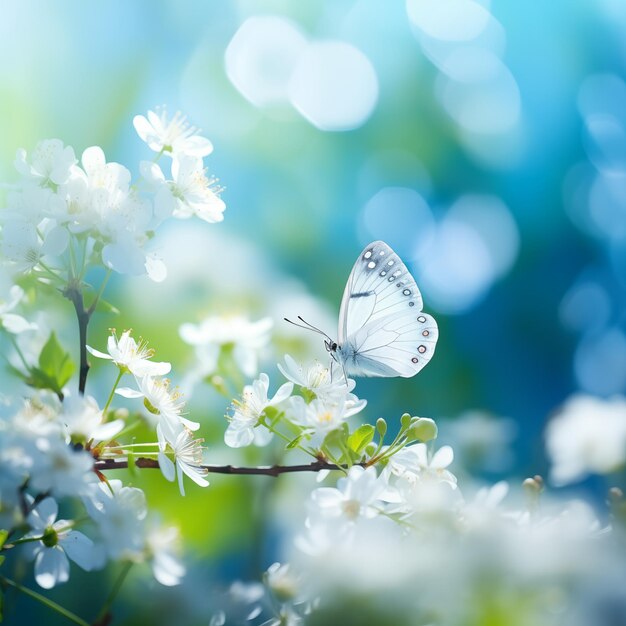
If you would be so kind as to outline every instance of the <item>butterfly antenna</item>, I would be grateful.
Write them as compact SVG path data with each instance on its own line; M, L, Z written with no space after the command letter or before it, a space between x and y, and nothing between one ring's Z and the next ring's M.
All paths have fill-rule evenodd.
M304 320L302 317L298 316L298 318L303 324L297 323L285 317L284 320L289 323L293 325L306 330L310 330L319 334L325 337L330 341L332 341L328 335L318 328L313 326Z
M298 319L302 322L308 327L312 330L324 336L331 341L333 340L324 332L320 329L314 326L305 320L300 316L298 316Z

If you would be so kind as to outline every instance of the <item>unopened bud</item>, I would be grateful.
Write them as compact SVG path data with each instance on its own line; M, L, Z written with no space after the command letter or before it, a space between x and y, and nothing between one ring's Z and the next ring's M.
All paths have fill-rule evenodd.
M412 425L408 432L409 437L414 440L418 440L422 442L427 442L436 438L438 434L438 429L436 423L431 418L418 418Z

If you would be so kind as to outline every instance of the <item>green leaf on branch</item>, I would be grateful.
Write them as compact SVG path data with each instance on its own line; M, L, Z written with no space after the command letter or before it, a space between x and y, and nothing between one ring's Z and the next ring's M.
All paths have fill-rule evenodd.
M53 331L41 352L39 358L38 367L32 367L29 372L28 384L39 389L49 389L57 393L61 393L62 389L70 379L75 370L75 366L70 357L69 353L65 351L58 341Z
M303 438L305 437L306 433L301 433L293 439L286 445L286 449L292 449L297 448L300 444Z
M363 424L348 437L347 442L348 448L358 455L360 455L372 440L375 433L375 427L369 424Z
M120 313L119 309L109 302L101 298L97 302L95 309L96 312L113 314L114 315L119 315Z

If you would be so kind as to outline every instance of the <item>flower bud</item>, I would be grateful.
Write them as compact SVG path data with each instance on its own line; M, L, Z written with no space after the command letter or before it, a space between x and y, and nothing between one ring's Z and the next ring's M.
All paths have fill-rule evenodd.
M407 434L410 439L414 440L418 440L422 442L427 442L436 438L438 434L438 429L436 423L431 418L418 418L412 425Z

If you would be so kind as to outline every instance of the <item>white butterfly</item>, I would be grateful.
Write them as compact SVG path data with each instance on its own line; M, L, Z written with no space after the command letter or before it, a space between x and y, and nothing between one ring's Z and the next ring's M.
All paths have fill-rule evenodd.
M413 377L432 359L438 337L437 324L432 317L422 312L422 297L414 279L396 253L383 241L375 241L364 249L357 260L348 279L340 309L337 342L333 341L329 336L300 318L309 328L326 336L325 345L332 358L342 366L345 376L392 377Z

